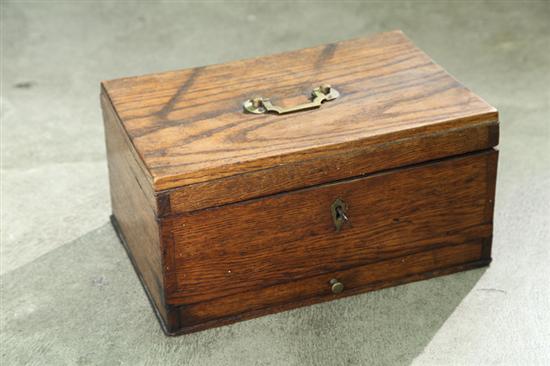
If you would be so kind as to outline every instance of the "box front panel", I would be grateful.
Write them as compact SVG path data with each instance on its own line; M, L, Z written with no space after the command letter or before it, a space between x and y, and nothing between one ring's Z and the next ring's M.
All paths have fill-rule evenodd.
M190 213L169 218L173 239L173 267L167 275L173 291L166 295L170 304L193 304L269 288L370 264L445 247L473 243L479 246L490 241L492 230L492 212L497 151L486 151L480 153L402 168L354 179ZM279 303L283 295L274 291L262 300L264 305ZM480 260L490 254L475 251L475 255L468 257L467 261ZM308 298L306 290L301 299Z

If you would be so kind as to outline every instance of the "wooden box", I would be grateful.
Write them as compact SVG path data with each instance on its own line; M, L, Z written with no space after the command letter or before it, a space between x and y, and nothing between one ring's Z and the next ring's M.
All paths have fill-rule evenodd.
M481 266L490 263L497 155L498 112L444 71L398 31L265 57L176 71L102 82L101 102L104 115L114 225L167 335L196 331L262 315Z

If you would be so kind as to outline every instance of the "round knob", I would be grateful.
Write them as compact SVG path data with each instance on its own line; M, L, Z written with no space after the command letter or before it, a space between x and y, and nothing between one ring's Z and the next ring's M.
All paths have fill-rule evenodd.
M344 289L344 285L336 279L331 279L330 282L331 287L331 291L335 294L341 293Z

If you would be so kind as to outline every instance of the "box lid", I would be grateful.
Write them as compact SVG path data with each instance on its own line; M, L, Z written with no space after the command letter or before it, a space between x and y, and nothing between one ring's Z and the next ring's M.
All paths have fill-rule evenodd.
M245 198L324 182L388 168L488 148L497 144L497 111L447 73L407 39L401 31L395 31L368 37L269 56L203 67L107 81L103 82L103 93L110 101L134 148L155 191L200 184L231 177L254 176L252 180L232 182L248 186L233 192L249 191ZM290 106L307 102L313 88L329 83L341 95L317 108L286 114L267 113L261 114L247 113L243 108L243 102L255 96L268 97L273 105Z

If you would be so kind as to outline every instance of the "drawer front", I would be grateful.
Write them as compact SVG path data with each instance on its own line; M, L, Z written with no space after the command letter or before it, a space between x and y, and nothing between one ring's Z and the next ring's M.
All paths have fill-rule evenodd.
M446 246L456 245L490 237L492 230L492 213L497 151L486 151L481 153L422 164L358 178L200 211L169 218L173 240L171 271L167 275L168 288L173 290L167 294L168 304L191 304L277 285ZM336 216L336 223L344 221L339 230L335 222L335 202L339 202L342 208ZM342 220L342 213L347 216L348 221Z
M223 297L199 303L179 306L176 310L179 327L183 332L191 332L285 310L379 289L487 265L490 259L480 259L486 243L482 240L437 248L397 258L390 259L326 274L316 276ZM337 294L333 293L330 282L334 279L343 285L343 290Z

